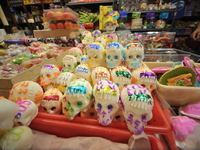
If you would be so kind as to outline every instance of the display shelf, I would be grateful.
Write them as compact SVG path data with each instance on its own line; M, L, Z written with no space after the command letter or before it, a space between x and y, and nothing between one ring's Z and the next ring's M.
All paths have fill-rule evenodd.
M82 5L91 5L94 4L92 5L97 4L102 4L109 3L113 3L113 1L93 1L95 2L91 2L77 3L66 3L67 6Z
M171 29L169 28L153 28L149 29L151 28L147 29L141 29L143 28L139 29L128 29L132 32L139 32L139 31L143 32L156 31L168 31Z
M154 13L152 12L156 13L169 12L175 12L178 10L176 9L170 9L166 10L140 10L132 11L128 11L128 13L140 12L143 13Z

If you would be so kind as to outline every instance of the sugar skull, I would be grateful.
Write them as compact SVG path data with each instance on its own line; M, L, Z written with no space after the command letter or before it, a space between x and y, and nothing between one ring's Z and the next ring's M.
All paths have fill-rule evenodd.
M101 36L101 31L99 30L94 30L92 33L92 35L94 38L95 39Z
M166 22L165 21L161 19L162 20L157 20L155 24L156 26L156 28L164 28L166 24Z
M124 57L126 64L127 62L127 67L130 69L135 69L142 66L143 61L144 57L144 50L143 46L139 43L130 43L126 45L125 53Z
M78 63L79 61L80 63L80 58L82 54L82 52L80 48L76 47L73 47L69 49L69 53L67 54L72 55L74 55L76 58Z
M61 72L60 71L58 67L56 65L52 64L47 64L49 65L45 65L41 68L40 75L40 85L43 86L47 86L51 84L55 84L56 82L57 77L59 76Z
M121 97L123 109L123 114L125 118L126 122L127 125L129 130L136 135L139 135L144 132L144 125L146 125L148 121L152 118L152 109L154 104L153 99L151 95L148 90L147 90L143 87L141 85L135 84L130 84L123 88L122 92L121 93Z
M93 97L92 94L92 87L90 83L86 80L82 78L78 79L74 79L71 83L67 88L66 91L66 98L68 102L66 106L66 108L68 111L68 118L71 120L73 120L76 115L81 111L85 109L90 103Z
M97 37L95 40L95 42L97 42L103 45L104 47L105 48L106 48L107 42L106 43L107 39L104 37Z
M110 74L107 68L103 67L97 67L93 69L91 75L93 85L95 85L98 81L106 79L110 80Z
M105 126L109 125L112 121L116 112L118 111L119 107L118 103L119 99L119 90L118 88L112 81L108 80L99 80L95 85L93 90L93 94L95 99L95 108L97 112L97 118L99 122L101 125Z
M41 105L43 108L45 113L46 112L52 114L59 114L61 111L61 103L63 96L63 94L56 88L52 88L50 89L49 89L44 93L43 98Z
M80 63L83 64L88 64L88 55L81 55L81 58Z
M30 150L34 143L34 135L29 127L25 126L18 126L13 128L9 131L1 138L0 143L0 147L4 150Z
M19 109L18 105L14 102L11 101L7 99L0 99L0 130L9 130L13 127L14 123L15 116L17 115Z
M108 68L113 68L118 66L121 65L121 64L123 60L123 54L124 52L123 47L120 43L116 42L113 42L109 44L106 49L106 64Z
M21 82L14 84L11 90L10 89L10 94L8 99L15 102L22 100L29 100L33 101L38 107L41 103L42 98L43 100L43 90L41 86L37 83L32 81L24 81L22 82Z
M91 35L87 35L83 37L85 38L82 39L82 43L86 45L88 45L94 42L94 37Z
M64 72L60 74L57 78L58 89L63 93L65 92L66 88L75 77L75 74L70 72Z
M107 41L107 45L113 42L118 42L118 37L116 33L109 33L106 37Z
M62 100L62 113L68 117L68 115L69 109L68 111L67 106L68 102L66 98L66 93L64 93Z
M133 84L138 84L144 87L151 93L156 87L157 80L157 76L148 68L141 67L135 70L133 70L132 75L133 80L132 81Z
M121 91L123 87L129 85L127 84L131 84L132 77L131 74L130 70L123 66L119 66L115 68L111 71L111 80L118 86L120 91Z
M62 60L63 68L62 67L62 72L74 72L75 69L77 65L77 60L75 56L71 55L65 55Z
M29 100L21 100L15 103L18 105L19 109L19 110L16 116L15 117L15 123L16 127L18 125L30 126L29 125L34 118L35 118L38 113L38 109L37 105L33 102Z
M89 66L88 68L88 64L81 64L77 66L75 70L76 79L77 78L83 78L89 82L91 82L91 72Z
M90 43L92 44L88 45L87 54L89 58L88 63L90 68L94 68L100 66L105 66L105 53L104 48L102 44L98 43L94 42L96 43Z
M96 119L97 117L97 113L94 107L94 100L91 101L91 102L85 110L80 112L80 116L86 118L92 118Z

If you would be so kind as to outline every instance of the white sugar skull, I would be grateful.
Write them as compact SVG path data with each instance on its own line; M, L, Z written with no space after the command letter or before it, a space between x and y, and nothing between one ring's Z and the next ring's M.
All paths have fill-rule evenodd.
M45 112L52 114L59 114L61 111L61 103L63 96L63 94L56 88L53 88L49 89L44 93L43 98L41 105L43 108Z
M130 69L137 69L137 68L142 66L143 61L144 57L144 50L143 46L139 43L130 43L126 45L125 53L124 57L126 64L127 62L127 67Z
M110 80L110 74L107 68L103 67L97 67L93 69L91 75L93 85L95 85L98 81L106 79Z
M66 108L68 111L68 118L71 120L73 120L76 115L81 111L85 109L90 103L93 97L92 94L92 87L90 83L86 80L82 78L78 79L76 79L72 81L70 85L67 87L66 94L66 98L68 102Z
M83 64L88 64L88 55L81 55L81 58L80 63Z
M78 63L79 61L80 63L80 58L82 54L82 52L80 48L76 47L71 47L73 48L70 48L68 52L69 52L69 55L74 55L76 58Z
M29 127L25 126L18 126L13 128L9 131L1 138L0 143L0 147L4 150L30 150L34 143L34 135Z
M118 37L116 33L109 33L106 37L107 41L107 45L113 42L118 42Z
M63 93L65 92L66 88L71 82L75 77L75 74L70 72L62 72L57 78L58 89Z
M99 30L94 30L92 33L92 35L94 38L95 39L101 36L101 31Z
M113 42L109 44L106 49L106 64L108 68L113 68L118 66L121 65L121 64L123 60L123 54L124 52L123 47L120 43L116 42Z
M108 80L100 80L100 81L96 83L93 90L93 94L95 99L95 108L97 112L97 118L99 122L101 125L105 126L109 125L112 121L116 112L118 111L119 107L118 103L119 99L119 90L118 88L112 81Z
M19 109L18 105L14 102L11 101L7 99L0 99L0 130L9 130L13 127L14 123L15 116L17 115Z
M15 123L16 127L18 125L30 126L29 125L34 118L35 118L38 113L38 109L37 105L33 102L29 100L22 100L15 103L18 104L19 109L18 113L15 117Z
M97 37L95 40L95 42L97 42L103 45L104 47L105 49L107 44L106 40L108 40L104 37Z
M82 40L82 43L86 45L87 45L94 42L94 37L91 35L85 35Z
M83 78L89 82L91 82L91 72L89 66L88 68L88 64L81 64L77 66L75 70L76 79L77 78Z
M119 66L115 68L111 71L111 80L118 86L120 91L122 91L123 87L129 85L127 84L131 84L132 77L131 74L130 70L123 66Z
M75 56L71 55L65 55L62 60L63 68L62 67L62 72L74 72L75 69L77 65L77 60Z
M148 121L152 118L152 109L154 104L153 99L151 95L148 90L147 90L143 87L141 85L135 84L131 84L125 87L124 87L121 93L121 98L123 109L123 114L125 118L128 129L136 135L139 135L143 133L144 129L144 125L146 125Z
M12 89L10 90L10 94L8 99L15 102L22 100L29 100L33 101L38 107L41 103L42 98L43 100L43 93L44 93L42 88L38 83L31 81L22 81L24 82L19 82L13 85Z
M40 85L43 86L47 86L47 85L56 83L56 80L57 78L60 74L61 73L59 69L56 65L52 64L47 64L49 65L45 65L41 68L40 75Z
M144 87L151 93L156 87L157 80L157 76L149 69L147 68L141 67L135 70L133 70L132 75L133 80L132 81L133 84L138 84Z
M62 113L67 116L68 116L69 109L68 111L67 107L66 109L68 102L66 98L66 92L63 96L62 101Z
M100 66L105 66L105 53L103 45L99 43L91 43L89 46L88 44L87 53L89 59L88 62L90 68L94 68Z

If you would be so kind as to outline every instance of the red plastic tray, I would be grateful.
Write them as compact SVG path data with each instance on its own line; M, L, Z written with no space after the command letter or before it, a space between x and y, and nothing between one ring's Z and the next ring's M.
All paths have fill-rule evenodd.
M56 135L60 137L64 137L69 138L71 137L82 136L100 137L105 138L114 142L126 143L127 144L130 137L131 137L132 133L129 131L124 129L120 129L108 127L99 126L87 124L78 123L70 122L55 120L46 119L37 117L37 118L34 119L30 125L30 128L47 133ZM151 134L147 134L150 141L152 150L163 150L165 149L163 145L160 140L153 135Z
M153 94L154 102L154 109L152 110L153 114L153 118L149 121L145 127L145 131L146 133L161 134L167 134L172 131L172 129L171 125L164 112L157 100L155 96ZM100 124L99 124L97 119L87 118L80 117L76 117L72 120L68 120L67 116L59 114L50 114L42 112L39 112L36 118L40 118L54 120L62 121L67 122L71 122L85 124L100 126L102 125ZM106 127L109 127L128 130L126 123L122 122L113 122Z

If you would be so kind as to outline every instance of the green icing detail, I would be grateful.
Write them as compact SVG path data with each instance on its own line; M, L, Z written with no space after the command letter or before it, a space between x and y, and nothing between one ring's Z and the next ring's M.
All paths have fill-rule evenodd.
M145 102L149 104L152 104L152 101L148 99L152 98L151 97L150 95L145 95L141 93L137 93L139 94L134 94L131 96L127 96L129 97L129 101L132 101L133 100Z
M184 80L178 79L176 82L176 86L184 86Z
M93 94L91 93L92 94L88 94L87 99L89 100L93 99Z
M72 108L70 103L68 102L67 106L66 104L66 109L68 109L69 110L68 117L70 120L72 117L73 112L74 114L74 108Z
M116 74L116 76L121 77L121 76L131 79L131 74L129 72L125 71L117 71Z
M78 108L82 108L83 107L83 103L80 101L78 101L77 104Z
M5 134L4 135L0 140L0 142L4 140L2 139L5 139L8 134L11 133L16 135L16 138L14 139L13 137L13 140L17 141L15 140L20 140L21 138L20 134L21 135L24 131L23 128L22 128L18 126L19 127L15 127L13 128ZM16 128L17 128L21 130L20 132L16 132L12 131Z

